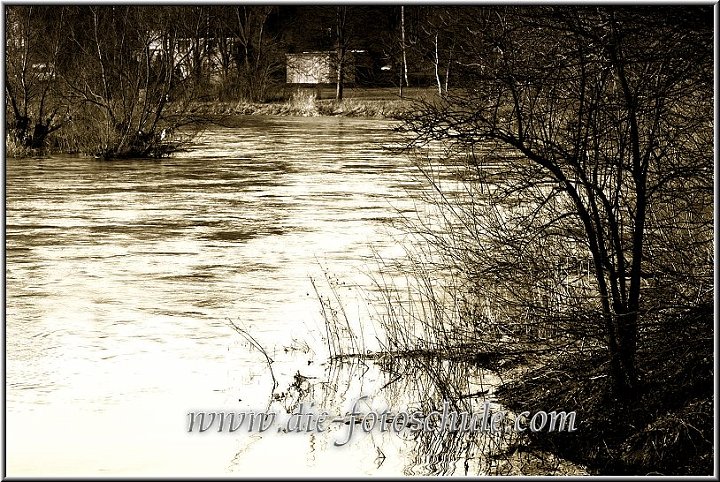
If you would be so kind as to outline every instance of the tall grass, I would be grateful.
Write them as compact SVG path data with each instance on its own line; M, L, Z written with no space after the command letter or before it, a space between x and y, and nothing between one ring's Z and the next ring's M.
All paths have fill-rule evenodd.
M20 158L27 157L31 156L35 154L34 150L26 146L20 142L12 135L9 133L6 134L5 149L5 153L6 157L15 158Z
M656 311L644 314L638 357L642 386L633 405L620 404L613 398L608 376L608 354L597 308L597 297L587 260L575 244L532 236L527 228L505 245L493 244L493 235L506 234L516 220L527 219L527 212L539 213L535 219L543 223L542 209L555 210L561 206L535 204L532 196L524 203L508 204L507 193L512 193L513 173L501 173L508 185L508 192L493 191L493 185L481 183L453 153L418 162L425 186L423 208L414 216L403 216L404 233L412 239L402 260L391 263L378 257L373 321L382 339L382 353L371 356L394 376L403 379L425 374L432 384L417 388L418 402L426 409L436 408L440 400L450 400L458 407L467 407L469 367L485 367L505 379L506 385L497 395L512 410L577 410L581 421L578 434L538 434L506 439L492 450L503 448L508 466L491 465L495 473L532 473L561 470L565 463L557 455L587 465L591 472L602 474L645 474L649 473L707 475L712 471L712 304ZM418 457L472 451L488 441L470 440L452 433L436 438L423 434L420 439L425 447ZM431 461L418 459L417 463L432 463L440 473L457 473L440 458ZM341 331L337 318L326 317L329 333ZM501 195L507 210L501 213L493 195ZM348 346L359 359L365 351ZM559 232L572 232L564 224Z
M364 338L364 331L361 322L353 322L345 307L345 302L341 297L339 289L341 282L338 278L332 276L324 269L323 273L326 290L320 287L318 282L312 277L310 281L319 303L324 324L325 331L324 336L329 357L335 360L354 356L361 357L367 354Z
M424 163L419 170L428 189L423 192L423 209L414 215L401 214L400 223L407 240L405 256L392 262L376 257L373 322L378 328L385 352L413 356L430 355L456 360L474 360L480 364L511 366L521 361L551 353L573 352L584 353L603 346L597 320L583 300L593 300L586 259L569 256L550 256L542 260L531 260L536 264L534 273L499 273L496 260L486 260L494 254L483 244L490 241L485 234L494 227L492 215L495 208L464 182L463 166L449 163L441 166ZM328 332L337 332L337 320L327 316ZM518 269L523 265L514 264L506 269Z
M193 109L196 113L206 115L268 115L309 117L318 116L330 116L361 117L385 119L400 119L413 109L413 100L361 98L349 98L339 102L332 99L318 99L315 91L309 90L297 90L290 94L287 100L267 103L255 103L242 100L237 102L212 102L196 103Z

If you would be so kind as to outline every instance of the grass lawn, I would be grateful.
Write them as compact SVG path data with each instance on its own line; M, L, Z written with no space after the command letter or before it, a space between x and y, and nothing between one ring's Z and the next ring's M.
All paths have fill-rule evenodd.
M388 87L346 86L343 91L343 99L382 100L392 101L400 99L398 87ZM300 90L316 94L318 100L331 100L335 98L336 92L336 86L328 83L317 87L299 87L287 85L285 89L288 93L288 98L293 90ZM433 96L437 93L437 89L433 87L407 87L403 89L403 99L421 99Z

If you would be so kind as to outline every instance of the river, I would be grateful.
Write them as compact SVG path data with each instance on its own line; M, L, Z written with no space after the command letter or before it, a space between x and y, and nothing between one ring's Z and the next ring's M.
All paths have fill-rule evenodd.
M385 148L400 140L388 121L337 118L242 117L233 127L209 127L187 151L166 159L109 161L72 157L6 160L6 337L7 475L380 475L468 473L468 460L480 460L480 455L456 457L445 449L418 456L418 441L392 433L356 433L349 444L337 448L333 442L342 438L343 424L326 433L188 432L189 411L296 410L300 401L316 401L315 409L343 415L361 395L375 395L373 408L399 409L412 405L426 388L413 373L395 376L373 363L350 363L337 367L329 362L323 319L312 279L321 295L339 296L352 323L364 326L362 349L376 349L379 335L370 319L383 308L373 306L374 279L384 261L401 259L408 242L394 222L402 215L423 211L415 169L408 158ZM261 350L232 327L229 320L248 332L273 361L271 373ZM486 375L465 370L474 385L488 383Z

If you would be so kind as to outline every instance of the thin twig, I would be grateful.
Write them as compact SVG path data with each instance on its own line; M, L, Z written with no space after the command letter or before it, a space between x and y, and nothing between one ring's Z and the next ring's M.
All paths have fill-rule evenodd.
M257 340L257 339L250 334L246 329L240 327L234 322L230 318L226 318L235 331L241 335L254 347L264 356L273 382L273 387L271 392L271 396L279 385L273 371L272 364L274 361L268 356L267 352Z

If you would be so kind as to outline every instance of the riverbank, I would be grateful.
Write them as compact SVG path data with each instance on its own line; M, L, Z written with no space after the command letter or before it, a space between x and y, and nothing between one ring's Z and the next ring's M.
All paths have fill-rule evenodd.
M328 116L362 117L384 119L400 119L406 113L411 111L411 104L409 100L388 101L366 100L358 100L348 99L338 103L333 100L315 100L311 98L304 101L291 100L286 102L269 103L231 102L218 102L200 103L193 107L192 114L217 116L254 115L299 116L305 117Z
M432 98L436 93L435 89L423 88L405 88L402 99L396 88L374 88L370 89L348 88L343 101L337 102L334 98L334 91L325 85L320 88L302 88L282 93L276 100L260 103L242 100L236 101L195 101L187 107L187 113L182 113L192 123L201 126L209 122L217 122L218 118L251 115L313 117L332 116L397 120L416 110L417 102ZM127 157L162 157L182 148L183 142L176 139L170 143L158 141L152 150L160 155L143 155L135 151L104 156L92 151L101 149L94 144L87 152L82 149L84 133L70 125L68 132L64 129L59 130L43 148L36 149L23 145L8 134L5 146L7 156L21 158L43 156L55 154L82 154L98 157L118 158Z
M567 461L573 467L583 467L591 475L650 475L705 476L713 474L713 337L713 304L704 304L667 315L647 325L638 349L637 364L640 382L634 401L622 402L613 397L608 374L606 350L599 348L574 349L559 353L548 346L541 346L525 351L474 343L435 349L402 350L356 355L340 355L333 358L343 361L350 358L372 359L393 371L398 360L413 363L416 371L434 373L434 382L451 388L456 381L443 379L434 368L438 359L459 367L474 366L493 373L503 381L494 393L499 403L514 414L546 412L576 412L577 430L573 432L525 431L522 436L510 439L508 448L496 457L514 467L518 460L551 460L539 473L525 473L521 475L567 475L562 467L552 465L558 461ZM451 394L463 391L447 388L442 393ZM455 369L447 369L447 373L457 373Z
M598 475L713 475L713 305L703 305L660 321L644 338L637 360L641 383L635 400L626 404L610 398L605 353L563 355L536 359L499 389L498 396L501 403L516 412L529 411L576 410L580 423L577 432L535 433L527 432L526 446L515 449L551 452L574 463L583 465Z
M194 115L207 116L240 115L266 115L311 117L318 116L338 116L389 119L400 119L405 115L414 111L416 102L429 98L435 94L434 90L426 88L405 89L402 99L396 89L379 88L373 89L347 89L342 101L337 102L332 92L326 88L307 88L296 90L286 95L280 100L262 103L255 103L242 100L238 101L224 101L196 102L190 110Z

